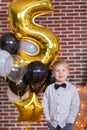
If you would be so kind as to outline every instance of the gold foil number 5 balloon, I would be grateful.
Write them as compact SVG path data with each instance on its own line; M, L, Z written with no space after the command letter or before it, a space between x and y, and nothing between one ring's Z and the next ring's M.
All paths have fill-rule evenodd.
M55 34L50 30L45 27L35 23L34 18L40 15L46 14L53 11L53 7L51 1L49 0L13 0L15 1L11 2L9 6L8 5L9 19L11 28L14 33L18 39L20 39L22 45L24 42L25 46L26 46L28 42L30 47L30 52L28 52L20 48L19 50L19 54L24 58L25 58L28 63L29 63L33 61L38 60L47 65L51 65L55 58L58 53L59 49L59 42ZM31 54L32 47L34 51Z

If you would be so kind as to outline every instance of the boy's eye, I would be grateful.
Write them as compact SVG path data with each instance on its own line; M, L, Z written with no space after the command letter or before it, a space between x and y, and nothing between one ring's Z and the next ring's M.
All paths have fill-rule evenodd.
M59 70L55 70L55 72L59 72L61 71ZM62 70L61 72L65 72L67 70Z

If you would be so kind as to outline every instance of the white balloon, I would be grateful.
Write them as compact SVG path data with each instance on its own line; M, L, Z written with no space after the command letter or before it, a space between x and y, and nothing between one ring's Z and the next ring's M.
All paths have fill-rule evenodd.
M9 75L12 69L12 66L13 62L12 61L13 59L11 54L6 60L4 68L5 68L5 72L7 76Z
M34 43L23 40L21 41L20 42L20 49L21 49L30 54L35 54L38 50L38 48Z
M4 50L0 50L0 76L4 77L8 75L7 74L10 73L10 70L8 69L9 65L7 64L8 73L7 73L6 73L5 66L7 58L10 56L10 53Z

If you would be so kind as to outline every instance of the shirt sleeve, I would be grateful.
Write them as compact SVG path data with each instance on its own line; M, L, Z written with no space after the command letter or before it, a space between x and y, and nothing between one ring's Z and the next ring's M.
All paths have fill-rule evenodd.
M71 105L70 110L70 111L67 121L68 122L73 124L79 111L80 101L79 95L77 89L75 89L74 92Z
M42 102L43 110L45 118L47 121L50 120L51 120L49 113L49 108L48 95L48 89L46 89L43 95Z

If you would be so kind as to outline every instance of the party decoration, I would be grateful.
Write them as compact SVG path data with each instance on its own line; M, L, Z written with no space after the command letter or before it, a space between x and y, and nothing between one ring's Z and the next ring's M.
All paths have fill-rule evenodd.
M36 53L38 49L36 45L35 46L33 42L23 41L25 40L20 40L20 49L25 51L27 53L31 54L31 55Z
M9 87L8 86L7 92L7 96L9 101L13 103L14 103L14 101L18 100L19 96L18 98L18 94L17 96L14 92L13 93Z
M15 36L13 33L9 32L8 32L6 33L5 33L1 36L0 41L0 48L7 51L11 54L16 54L18 51L20 46L20 42L19 41Z
M32 125L30 123L26 122L25 123L25 129L23 130L31 130L29 127L29 125Z
M0 76L5 77L10 73L9 64L6 64L6 61L9 56L11 56L10 53L4 50L0 50ZM5 70L5 64L7 66Z
M27 70L25 76L30 85L34 88L33 89L34 93L36 90L37 92L41 90L38 90L42 88L41 87L39 89L39 86L41 86L44 82L46 79L48 74L48 70L46 66L46 64L45 66L42 62L38 61L34 61L32 62L28 65Z
M51 65L56 58L57 54L58 56L59 48L59 43L58 39L54 33L50 30L43 26L36 24L34 20L37 16L41 15L46 14L53 11L53 7L51 1L52 0L14 0L14 1L10 3L8 7L9 21L11 28L11 29L19 40L23 43L25 43L25 47L26 46L26 42L32 45L31 50L29 48L29 53L23 45L21 49L20 47L19 54L20 56L26 59L27 62L30 63L33 61L37 60L40 61L45 64L49 66L50 65L51 67ZM28 47L28 44L27 45Z
M22 121L35 122L40 122L43 110L41 102L39 101L35 93L31 93L29 98L24 100L25 101L19 100L15 101L14 103L17 108L19 113L18 120L18 121Z
M83 86L78 86L77 89L79 93L80 99L80 109L75 122L74 125L74 130L84 130L87 126L87 85Z
M29 86L31 92L35 92L37 94L40 92L44 92L47 86L55 82L55 79L52 73L52 69L48 69L48 75L46 79L43 83L38 85L39 86L35 88L33 87L31 86L33 85L29 85Z
M7 96L10 102L14 103L15 101L19 99L24 100L29 97L29 91L27 91L21 96L16 95L10 88L11 87L8 87L7 92Z
M55 82L55 78L52 73L52 69L49 69L48 71L48 75L43 85L44 85L43 88L43 92L44 92L47 86Z
M25 130L30 130L30 129L26 127Z
M39 92L43 92L44 88L44 85L42 83L40 86L40 84L37 86L33 86L30 84L29 83L29 88L31 92L35 92L35 94L38 94Z
M26 62L21 56L17 55L11 55L11 57L10 55L6 61L7 62L5 63L10 65L10 72L8 76L7 75L8 79L10 79L12 81L16 83L20 81L18 80L21 80L22 79L26 72ZM7 66L4 67L7 68ZM8 71L7 72L8 74Z
M28 82L26 80L24 76L22 79L20 79L18 84L17 84L14 82L8 79L8 86L11 90L11 91L17 95L18 96L23 96L26 91L27 91Z

